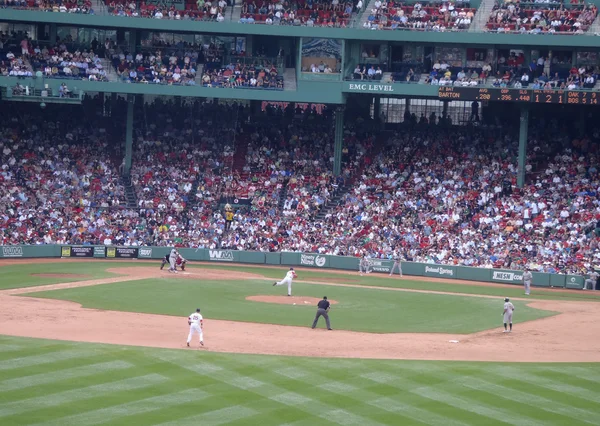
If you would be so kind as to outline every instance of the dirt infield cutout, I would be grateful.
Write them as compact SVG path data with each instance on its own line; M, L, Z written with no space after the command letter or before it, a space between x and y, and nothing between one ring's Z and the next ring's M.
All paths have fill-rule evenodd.
M255 296L248 296L245 300L257 302L289 305L316 306L321 299L317 298L302 296L283 296L261 295ZM337 301L328 299L332 305L339 303Z
M531 299L529 305L534 308L560 312L559 315L514 325L514 333L506 334L501 332L500 315L498 328L468 335L433 333L407 333L381 334L336 330L329 333L323 329L232 321L205 319L205 342L208 350L218 352L298 356L353 358L447 360L519 362L600 362L600 322L596 320L600 315L600 303L540 300ZM0 334L50 339L167 348L186 349L187 324L181 317L88 309L69 301L24 297L18 295L35 292L165 277L189 280L190 285L202 285L203 280L222 280L267 279L261 275L227 270L190 269L188 274L170 274L149 263L140 263L140 267L120 268L117 262L107 270L122 276L0 291ZM314 345L322 332L328 344ZM55 259L35 259L30 263L51 263ZM27 262L0 261L0 266ZM301 298L315 305L317 299ZM405 289L387 288L388 291L406 291ZM461 294L465 297L482 297L486 296ZM311 322L313 313L309 313L307 323ZM331 317L335 329L335 311ZM298 281L297 285L309 285ZM449 343L458 339L458 344Z

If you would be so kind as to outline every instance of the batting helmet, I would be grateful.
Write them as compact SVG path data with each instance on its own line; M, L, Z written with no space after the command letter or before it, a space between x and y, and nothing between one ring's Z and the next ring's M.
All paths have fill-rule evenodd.
M507 296L504 300L505 302L509 302L509 298Z

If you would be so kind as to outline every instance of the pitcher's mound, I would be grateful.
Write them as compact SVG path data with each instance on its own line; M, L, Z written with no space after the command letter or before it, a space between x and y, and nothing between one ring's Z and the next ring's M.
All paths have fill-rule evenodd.
M267 303L281 304L292 305L294 304L299 305L312 306L316 306L321 299L312 297L296 296L281 296L261 295L256 296L250 296L246 297L246 300ZM332 305L338 302L333 300L327 299Z
M86 278L90 276L83 274L59 273L34 273L29 275L31 275L31 276L47 278Z

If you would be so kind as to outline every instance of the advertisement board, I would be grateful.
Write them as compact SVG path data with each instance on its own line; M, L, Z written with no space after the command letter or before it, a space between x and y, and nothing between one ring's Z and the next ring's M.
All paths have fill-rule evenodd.
M61 257L94 257L94 246L61 246Z
M106 247L106 258L138 258L138 247Z

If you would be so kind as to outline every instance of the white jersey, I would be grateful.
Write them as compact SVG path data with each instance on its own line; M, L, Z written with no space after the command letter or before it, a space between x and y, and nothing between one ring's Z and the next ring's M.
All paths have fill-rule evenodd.
M172 249L170 253L170 258L175 259L177 258L178 254L178 253L176 249Z
M296 277L296 272L291 270L286 273L285 279L292 280Z
M200 313L194 312L188 318L192 325L194 324L199 325L203 319L202 315Z
M510 302L505 302L504 305L504 309L505 313L510 314L512 314L514 310L514 305Z

